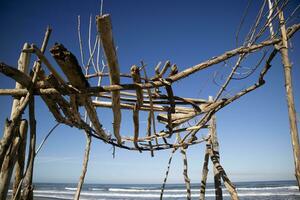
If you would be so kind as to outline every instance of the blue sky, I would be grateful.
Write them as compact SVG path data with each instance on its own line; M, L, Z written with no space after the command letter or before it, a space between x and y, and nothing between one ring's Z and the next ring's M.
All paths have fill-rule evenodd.
M142 59L147 65L148 74L153 74L153 67L160 61L170 60L182 70L236 47L235 34L247 1L198 1L145 1L131 0L127 1L105 0L104 5L104 13L110 13L112 17L114 38L117 46L121 72L129 72L131 65L139 64ZM274 180L294 180L293 161L284 86L283 71L279 56L273 62L273 66L266 78L266 84L261 88L247 95L217 113L217 128L220 145L221 160L224 168L233 181ZM24 42L34 43L40 46L47 24L54 28L49 44L49 48L56 42L62 43L80 59L77 32L77 16L81 15L81 23L85 51L87 52L87 35L89 16L98 14L100 9L100 1L69 1L65 0L41 1L36 0L22 1L0 1L0 24L2 28L0 40L0 61L16 66L19 54ZM149 153L141 153L117 149L115 159L112 158L111 146L103 144L101 141L93 140L90 161L86 181L92 183L162 183L166 168L170 151L157 152L152 159ZM60 125L51 136L36 159L34 179L39 182L77 182L80 174L85 144L85 136L82 131ZM225 76L236 59L232 59L227 67L221 64L198 73L175 84L176 94L188 97L205 98L216 94L217 88L212 79L213 75L216 71L220 74L218 78L219 84L224 81L221 75ZM294 66L293 71L296 110L300 111L300 67L300 46L300 36L298 32L292 40L293 48L290 54ZM189 174L193 183L199 182L203 162L204 144L188 148ZM42 101L37 97L37 118L38 144L56 122ZM183 183L181 154L175 154L169 180L173 183ZM3 129L4 119L9 116L12 97L1 96L0 128ZM254 19L260 1L253 1L240 36L242 40ZM127 135L132 134L132 122L128 112L123 112L122 134ZM234 92L252 84L256 79L255 74L246 81L235 81L230 86L230 91ZM112 114L110 110L106 109L98 114L106 128L111 131ZM14 88L14 82L0 74L0 88ZM300 1L291 1L286 10L290 13ZM246 67L251 67L260 54L250 57ZM93 22L93 36L95 36L95 27ZM50 58L49 51L45 54Z

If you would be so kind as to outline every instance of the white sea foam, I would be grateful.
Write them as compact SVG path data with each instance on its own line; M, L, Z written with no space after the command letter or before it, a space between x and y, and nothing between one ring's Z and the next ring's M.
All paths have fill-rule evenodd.
M78 188L66 187L64 188L67 190L76 191L77 189Z
M82 197L119 197L126 198L124 197L131 198L129 197L140 198L159 198L161 194L157 193L126 193L104 192L89 192L83 191L81 194ZM34 191L35 196L43 197L41 196L47 197L60 198L69 199L68 195L72 196L74 192L67 191L47 190L36 190L38 191ZM290 196L288 195L300 196L300 192L242 192L244 193L239 193L239 196L246 196L244 197L251 196ZM182 198L186 197L186 193L175 194L165 193L164 196L166 198ZM193 192L192 197L199 197L199 193L194 193ZM213 197L214 195L213 193L209 193L205 195L208 197ZM224 196L229 196L229 194L224 192Z
M133 189L117 188L109 188L108 191L115 192L147 192L160 193L161 191L161 189ZM171 193L186 192L186 189L165 189L164 192ZM193 189L190 191L195 192L200 192L200 189ZM206 191L214 191L214 189L206 189Z
M238 188L236 189L242 191L245 190L253 191L258 190L281 190L285 189L290 190L298 190L298 186L284 186L280 187L257 187L248 188L246 187L242 188Z
M100 188L90 188L90 190L95 191L104 191L106 189Z
M273 190L271 191L278 190L298 190L298 187L296 186L282 186L280 187L241 187L236 189L239 191L264 191ZM156 193L161 192L161 189L142 189L136 188L130 187L132 188L109 188L108 191L115 192L151 192ZM171 193L186 192L186 189L165 189L164 191L167 193ZM206 189L207 192L212 192L216 189L211 188L210 189ZM201 189L194 189L190 190L193 192L197 192ZM226 189L224 188L223 188L224 190Z
M68 197L60 195L53 195L49 194L51 195L43 194L35 194L34 197L38 197L51 198L58 199L62 200L60 199L67 200L71 200L75 198L72 196ZM84 198L80 197L80 200L89 200L89 198ZM106 200L105 198L103 199L96 198L98 199L96 200Z
M74 198L70 196L71 197L61 196L63 195L58 195L48 194L50 195L44 194L34 194L34 197L41 197L50 198L59 199L70 200Z

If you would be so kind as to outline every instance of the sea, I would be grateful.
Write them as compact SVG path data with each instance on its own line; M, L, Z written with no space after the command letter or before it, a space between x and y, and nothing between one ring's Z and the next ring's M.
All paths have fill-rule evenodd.
M156 200L160 198L161 184L85 184L82 190L80 199L85 200ZM252 199L261 200L300 200L300 193L295 181L261 181L259 182L239 182L235 183L239 196L241 200L248 200ZM76 189L76 184L48 183L35 183L34 200L58 200L73 199ZM163 199L170 200L181 200L186 199L186 190L184 184L167 184L164 192ZM200 188L200 184L192 184L191 186L192 195L192 199L199 199ZM210 200L214 199L214 189L213 184L208 183L206 191L206 199ZM230 199L229 194L223 186L223 196L225 200Z

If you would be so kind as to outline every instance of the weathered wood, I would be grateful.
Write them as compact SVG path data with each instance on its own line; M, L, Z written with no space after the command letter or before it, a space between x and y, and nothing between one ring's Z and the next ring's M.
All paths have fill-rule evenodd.
M13 188L12 197L15 197L16 200L19 200L20 198L20 192L18 192L18 187L20 182L23 177L25 162L26 146L27 134L28 124L27 120L22 120L20 124L19 132L20 134L20 142L17 154L17 160L15 166L15 177L13 185Z
M211 147L210 140L208 143L207 141L205 153L203 166L202 171L202 175L200 189L200 195L199 199L201 200L205 200L205 192L206 188L207 176L209 171L208 167L209 161L209 156L210 158L209 152L211 148Z
M139 149L138 141L139 135L139 110L136 104L135 107L133 110L133 114L134 130L134 138L133 142L135 147L138 149Z
M62 70L72 85L73 86L79 89L86 88L90 86L88 82L85 78L81 68L75 56L70 52L61 44L56 43L50 50L51 53L55 60Z
M90 74L85 75L86 78L89 79L97 77L105 77L107 76L108 78L109 74L110 73L102 72L96 72L98 73ZM133 77L129 74L123 73L120 73L120 77L129 78L131 79ZM145 77L141 77L142 80L146 80L146 79Z
M218 157L213 150L212 148L210 152L210 157L212 162L214 166L214 170L217 170L221 177L222 177L224 184L230 195L232 200L239 200L239 198L236 189L234 185L230 180L227 175L225 171L221 165L219 160Z
M181 150L180 151L182 155L183 163L183 174L186 187L187 199L187 200L191 200L191 191L190 180L188 176L188 165L186 151L186 147L181 147Z
M159 62L158 63L155 67L154 69L156 76L158 76L160 72L160 67L162 63L161 61Z
M34 72L32 78L31 84L29 84L27 91L28 89L28 91L26 95L12 113L11 116L11 120L10 120L6 129L7 132L4 135L1 141L0 156L0 162L2 166L2 163L3 155L5 154L13 138L14 133L19 124L19 122L24 111L28 103L30 104L30 100L32 97L33 90L34 86L38 79L38 76L40 71L41 65L39 61L38 61L34 63ZM51 29L48 27L46 31L41 50L44 52L51 33ZM8 183L9 182L11 177L10 173L7 179ZM23 61L22 63L24 64L30 62L28 61ZM24 58L28 58L28 56L24 56ZM4 186L7 183L3 182ZM16 159L14 157L10 160ZM19 140L19 137L15 138ZM14 154L9 155L14 156ZM11 171L13 167L12 165L11 169ZM7 193L7 191L4 192Z
M174 75L178 73L178 69L176 64L173 64L171 67L171 71L169 75L169 77Z
M202 70L212 65L213 65L217 64L234 56L240 54L252 52L256 51L264 47L280 43L282 41L279 39L269 39L257 44L254 44L250 46L244 46L228 51L221 55L220 55L202 63L196 65L178 73L178 74L168 77L173 81L177 81L190 75L200 70ZM291 36L300 29L300 24L296 24L291 27L290 26L289 35Z
M19 70L12 67L4 63L0 63L0 72L13 79L17 81L16 86L15 88L18 89L26 87L28 87L31 80L31 78L27 75ZM20 87L21 84L24 87Z
M165 74L169 67L171 67L171 64L169 60L167 61L166 62L159 74L160 75L156 78L162 78L164 74Z
M160 72L159 69L159 68L161 64L160 62L155 68L155 70L156 74L155 77L151 79L153 81L158 80L163 77L163 76L167 71L169 67L170 69L171 65L171 64L169 60L168 61L167 60L161 70Z
M137 84L141 83L140 68L135 65L134 64L131 68L131 75L134 83L139 83ZM137 99L136 104L139 109L143 104L143 92L141 88L137 88L136 91L136 95Z
M168 78L171 82L177 81L198 71L204 68L206 68L224 61L234 56L239 54L251 52L256 51L262 48L280 43L282 39L270 39L262 42L258 44L254 44L248 47L244 47L244 46L228 51L223 54L213 58L194 66L182 71L175 75ZM80 92L91 95L92 94L96 94L102 92L107 92L125 90L135 90L137 86L136 84L121 84L117 85L114 85L98 87L92 87ZM0 90L0 95L19 95L23 96L27 94L26 90L18 90L11 89L13 90ZM139 84L139 87L144 88L142 89L153 88L163 86L163 84L160 80L147 83L143 84ZM287 35L288 39L292 37L300 28L300 24L295 24L287 29ZM46 89L40 89L34 94L49 94L58 93L56 89L52 88L48 88ZM69 91L65 94L77 93L74 91Z
M152 96L151 89L147 89L148 96L149 98L150 106L150 110L148 114L147 123L147 136L151 136L151 123L153 126L153 130L155 134L156 132L156 128L154 115L153 106L153 101ZM142 60L142 66L145 78L146 78L145 82L148 82L148 78L146 70L144 66L145 66ZM152 143L150 140L148 143L150 147L150 149L152 149L152 144ZM154 152L155 151L151 150L151 158L152 157L154 157ZM158 144L158 140L156 138L156 144Z
M178 148L174 148L172 151L168 161L167 168L165 175L165 176L162 187L161 186L160 200L164 199L163 198L164 191L168 177L170 169L171 164L172 162L173 156L177 149Z
M82 169L82 172L77 185L77 189L74 198L74 200L79 200L81 191L85 178L85 177L87 170L89 158L90 151L91 145L91 137L90 135L86 133L86 145L84 157Z
M189 112L194 112L194 109L183 107L178 107L178 105L175 109L176 112L178 112L178 116L184 115L187 116L186 118L190 117L192 115L185 114ZM93 103L94 106L100 107L104 107L111 108L112 106L112 102L104 101L98 101L94 100ZM154 112L168 112L168 107L164 106L157 105L153 105L152 108ZM129 109L133 110L135 106L135 105L131 103L121 103L120 105L122 109ZM140 109L140 110L149 111L151 110L151 104L143 104L142 108L141 106ZM167 115L163 115L162 113L161 118L164 118ZM163 121L165 119L162 119L162 120ZM174 116L176 116L175 113Z
M147 122L147 136L151 136L151 131L152 131L151 129L152 125L151 127L152 121L152 112L150 112L148 113ZM152 148L152 142L150 141L148 143L151 150ZM154 157L154 151L152 150L151 153L151 157Z
M288 41L287 32L285 26L285 22L284 18L283 13L284 12L280 11L278 16L279 18L282 43L280 47L281 59L282 57L282 62L284 69L285 82L286 96L288 108L289 117L290 129L291 139L292 143L294 160L295 170L295 176L298 184L298 188L300 192L300 152L299 137L297 124L297 120L295 107L293 90L292 79L292 67L291 63L289 59L288 50Z
M3 160L2 167L1 165L0 180L0 198L1 200L5 200L7 197L9 186L11 175L12 177L13 168L17 159L17 153L19 146L20 141L20 137L14 137L9 149L8 150Z
M5 131L1 140L0 161L0 170L1 168L3 159L10 144L14 137L17 137L17 126L19 126L20 121L20 117L22 114L22 110L21 111L18 109L25 109L26 105L22 106L20 106L20 97L14 97L12 105L11 113L10 117L11 123L9 123L9 127L6 127ZM25 74L28 72L28 67L30 58L30 54L22 52L19 58L18 63L18 70L10 67L5 67L2 63L0 69L5 71L12 75L16 72L18 73ZM15 89L22 89L25 87L20 84L20 83L16 82ZM26 42L23 47L23 49L27 49L29 46Z
M43 53L45 53L41 50L39 50L39 48L34 45L32 45L30 50L27 51L31 51L33 52L37 55L41 62L43 62L45 65L53 75L61 84L65 84L65 82L63 78L57 73L59 72L56 72L55 68L51 65L47 58L45 57Z
M35 110L35 103L34 96L30 96L29 107L29 115L30 135L29 154L27 161L27 167L23 182L23 186L24 188L22 192L22 199L31 200L33 200L33 189L34 189L32 181L33 181L33 176L34 164L36 152L36 129Z
M143 92L141 88L137 88L136 90L136 94L137 98L136 103L133 110L133 114L134 130L134 144L136 148L140 148L139 147L137 143L137 142L139 135L139 112L140 108L143 104ZM131 68L131 75L134 83L141 83L140 70L136 65L133 65Z
M240 98L246 94L260 87L265 84L265 82L264 78L267 73L271 67L271 62L275 57L277 50L275 50L277 49L273 50L269 57L266 61L264 68L261 71L257 82L253 85L239 92L230 98L228 99L223 99L219 101L212 104L213 106L210 111L205 114L199 121L194 127L193 125L191 132L190 132L184 136L183 141L186 140L191 134L191 137L195 136L195 135L210 119L213 114L227 105Z
M211 147L211 151L213 151L218 160L220 160L219 151L219 146L217 134L216 129L216 117L214 114L211 118L210 123L210 133ZM216 171L216 168L213 168L214 178L215 194L216 200L221 200L223 199L221 183L221 178L219 173L217 169ZM209 101L212 101L213 103L213 97L211 96L209 96Z
M90 83L86 80L75 56L69 51L61 44L56 44L50 51L55 60L62 70L66 75L72 86L80 90L88 88ZM85 108L89 117L97 132L97 134L105 140L108 140L108 137L103 129L96 112L94 106L92 105L92 101L90 97L85 95L72 96L75 98L71 98L71 103L73 111L78 112L77 106L83 105Z
M115 85L119 85L120 83L120 74L118 60L116 51L113 38L111 21L110 17L111 16L106 14L106 15L97 16L96 18L98 31L99 31L102 44L106 57L108 65L110 76L110 83ZM113 124L114 134L116 138L118 143L121 144L122 142L120 134L121 113L120 100L120 92L115 90L112 94L113 115L114 117Z

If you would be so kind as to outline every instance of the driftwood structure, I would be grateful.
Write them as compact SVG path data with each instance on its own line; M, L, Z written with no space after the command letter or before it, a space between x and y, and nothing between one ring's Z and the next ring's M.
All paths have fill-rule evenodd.
M295 164L295 174L300 187L300 157L298 132L295 113L291 74L291 64L288 54L288 41L300 28L300 24L295 24L286 28L283 12L286 2L274 2L268 1L264 2L250 31L243 45L203 62L180 71L176 65L167 60L163 66L160 61L154 68L154 77L148 77L147 72L150 68L142 62L132 66L126 75L120 72L116 49L114 42L110 14L100 15L96 17L98 33L94 48L90 48L90 57L87 65L79 64L78 58L62 44L55 44L50 49L50 53L65 76L60 75L54 66L44 54L52 31L48 27L41 47L25 43L21 53L17 68L0 62L0 72L16 81L15 89L0 88L0 95L10 95L14 97L11 115L6 122L3 136L0 145L0 200L7 199L9 184L15 168L13 190L10 199L33 199L33 184L32 180L35 157L41 147L36 150L36 123L34 98L41 97L58 123L78 128L85 131L87 140L83 164L83 169L78 184L78 188L74 199L79 199L82 186L87 169L92 138L98 139L114 147L143 152L149 151L153 157L156 151L172 149L161 193L162 198L170 167L174 153L179 150L182 155L184 168L183 173L187 191L187 199L191 199L190 180L188 176L188 162L186 152L189 146L201 143L206 143L200 192L200 199L205 199L206 182L208 173L208 164L210 159L213 165L216 199L222 199L222 180L232 199L239 199L235 186L230 180L221 164L219 152L219 144L216 132L216 119L215 115L219 110L248 93L253 91L265 84L265 76L271 67L272 60L280 53L284 68L287 97ZM177 81L185 79L190 75L230 59L237 57L237 61L231 72L215 97L207 100L203 99L188 98L176 96L173 86ZM271 49L271 53L265 53L258 63L254 70L261 70L255 83L231 96L226 98L221 98L230 81L236 78L237 71L242 67L241 63L248 55L267 48ZM111 108L113 112L113 136L106 132L97 113L100 108ZM125 137L120 129L121 123L125 123L122 119L122 109L131 110L134 129L131 137ZM104 49L105 61L101 71L98 64L99 54L95 65L94 60L97 46ZM141 130L139 125L140 119L140 110L148 113L146 130ZM197 133L202 129L208 130L207 136L201 138ZM36 55L36 59L30 73L29 68L30 59ZM101 85L102 78L109 78L110 85ZM23 113L28 106L29 119L23 119ZM98 85L91 85L90 79L98 78ZM157 123L164 124L164 130L157 131ZM90 65L94 65L95 73L90 73ZM132 83L122 83L122 79L129 79ZM268 38L263 37L267 31L271 31ZM25 149L29 149L26 163ZM104 68L108 68L108 73L104 72ZM197 123L188 123L195 119ZM50 73L45 73L46 67ZM29 143L25 142L29 136Z

